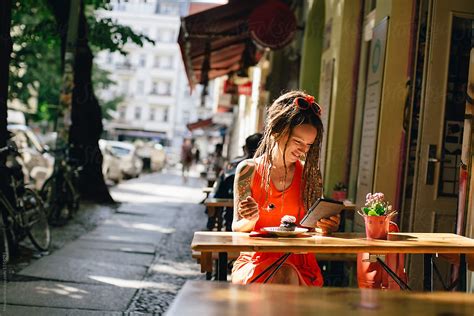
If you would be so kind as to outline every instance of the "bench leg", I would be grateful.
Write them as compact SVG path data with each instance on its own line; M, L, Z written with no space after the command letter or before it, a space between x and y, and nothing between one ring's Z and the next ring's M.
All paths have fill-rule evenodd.
M424 278L423 285L424 291L428 291L433 292L433 255L431 254L424 254Z
M225 252L220 252L219 254L218 261L217 280L220 281L227 281L227 275L228 269L227 271L228 258L228 254Z
M458 279L459 277L459 283L458 288L457 290L461 292L466 292L467 288L467 271L466 264L467 266L466 259L466 255L464 254L460 254L460 259L459 274Z

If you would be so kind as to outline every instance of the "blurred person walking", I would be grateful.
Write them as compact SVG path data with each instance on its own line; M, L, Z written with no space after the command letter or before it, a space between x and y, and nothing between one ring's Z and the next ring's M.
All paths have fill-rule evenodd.
M181 155L182 171L182 175L184 183L187 183L189 175L189 171L191 167L193 160L192 145L191 140L187 139L185 139L181 148Z

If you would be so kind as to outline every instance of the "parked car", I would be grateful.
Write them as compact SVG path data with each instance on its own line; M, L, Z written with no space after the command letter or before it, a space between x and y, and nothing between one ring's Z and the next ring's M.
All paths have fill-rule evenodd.
M104 176L105 180L109 180L115 183L119 183L123 179L123 175L122 170L120 165L121 163L121 158L115 155L107 145L107 141L102 139L99 142L99 147L102 153L103 157L102 172Z
M116 141L109 141L109 140L105 142L107 148L112 154L120 159L120 165L124 178L131 178L138 177L142 171L143 167L143 162L138 156L136 152L136 147L133 145L128 143Z
M25 171L27 177L26 181L33 184L36 189L40 190L46 180L52 175L54 168L54 157L46 151L44 147L34 133L28 126L20 124L11 124L7 125L8 131L12 133L12 140L16 145L21 155L22 161Z
M144 165L144 169L152 172L156 172L162 170L165 164L166 160L166 154L164 149L162 145L158 143L153 142L149 142L145 143L141 141L138 141L134 143L137 149L137 154L143 161Z

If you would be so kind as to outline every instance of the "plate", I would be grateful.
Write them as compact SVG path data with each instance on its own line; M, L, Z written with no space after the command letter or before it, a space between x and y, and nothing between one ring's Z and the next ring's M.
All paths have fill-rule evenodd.
M265 227L261 229L273 235L275 235L281 237L287 237L294 236L307 232L308 230L309 229L305 228L296 227L294 231L284 231L279 228L281 227Z

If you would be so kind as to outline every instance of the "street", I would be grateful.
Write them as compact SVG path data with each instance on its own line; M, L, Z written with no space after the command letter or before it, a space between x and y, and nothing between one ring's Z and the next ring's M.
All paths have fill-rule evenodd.
M18 270L0 290L1 315L86 315L163 314L184 282L189 279L205 279L195 261L191 258L190 243L194 231L204 229L206 222L204 207L198 203L205 197L201 190L205 182L192 176L185 186L178 172L167 171L167 173L149 174L123 183L111 189L114 199L121 203L116 209L88 205L79 211L97 222L86 225L75 222L63 227L53 229L53 238L61 234L62 243L54 242L51 254L15 265Z

